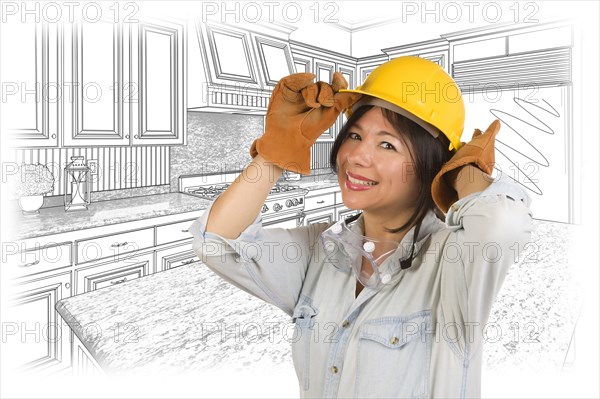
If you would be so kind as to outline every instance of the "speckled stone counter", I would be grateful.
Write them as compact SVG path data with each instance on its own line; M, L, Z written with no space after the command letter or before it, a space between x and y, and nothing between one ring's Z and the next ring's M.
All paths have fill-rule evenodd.
M488 370L528 370L536 372L548 372L559 371L565 366L569 368L567 355L576 323L583 303L582 279L585 272L585 265L578 264L573 257L576 233L581 232L582 226L568 224L534 220L534 230L531 241L519 261L510 268L490 314L484 353L484 364Z
M225 282L201 264L192 264L62 300L57 305L58 312L73 326L75 332L103 368L109 372L168 370L174 372L224 368L226 373L249 366L287 368L293 373L290 342L293 332L290 318L280 310L257 299ZM565 360L581 304L583 295L576 274L577 268L568 254L577 226L539 221L534 221L535 229L530 248L510 270L491 312L484 351L484 372L503 369L560 370Z
M286 184L297 185L302 188L309 189L318 189L335 187L339 187L336 175L332 174L327 175L303 176L300 180L296 181L292 181L286 182Z
M81 211L65 212L63 207L42 208L37 215L25 216L15 212L12 216L11 225L19 227L12 231L12 239L24 239L108 225L199 210L207 208L210 202L187 194L177 193L151 195L104 201L92 202L87 210Z
M89 206L88 210L82 211L65 212L62 206L56 207L42 208L37 215L24 216L16 210L7 215L11 220L10 225L19 227L8 232L11 239L17 240L73 231L101 226L199 210L206 209L210 203L210 201L186 194L175 192L93 202ZM306 189L318 189L338 186L336 175L303 176L300 181L280 181L279 184L285 184L296 185Z
M224 281L202 264L190 264L111 287L64 299L55 305L58 311L103 369L108 373L139 372L191 372L222 367L230 371L263 362L270 365L291 362L291 347L288 343L294 333L290 318L280 310L255 298Z

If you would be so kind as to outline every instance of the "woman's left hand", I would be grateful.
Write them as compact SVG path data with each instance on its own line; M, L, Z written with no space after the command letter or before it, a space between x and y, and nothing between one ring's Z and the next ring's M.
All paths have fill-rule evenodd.
M458 200L460 189L456 186L458 181L463 185L465 181L473 183L478 182L482 178L474 179L456 179L465 165L472 164L488 175L491 175L495 162L495 137L499 131L500 127L500 121L495 119L483 134L480 129L475 129L474 133L470 142L462 145L448 162L444 164L432 182L432 196L437 206L446 214L451 204ZM468 177L472 177L470 173Z

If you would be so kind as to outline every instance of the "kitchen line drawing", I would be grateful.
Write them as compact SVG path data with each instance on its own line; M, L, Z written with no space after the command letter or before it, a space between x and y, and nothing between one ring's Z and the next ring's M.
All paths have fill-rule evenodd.
M151 2L125 2L99 5L102 15L59 22L18 18L19 5L6 9L2 26L2 134L9 147L3 155L3 191L9 190L3 209L3 221L10 220L3 233L2 369L20 376L38 375L73 378L151 372L201 373L209 369L228 375L254 364L267 370L284 370L293 383L289 322L282 312L232 287L208 270L192 250L188 227L233 180L250 160L249 146L262 132L270 94L280 78L295 72L310 72L327 83L338 70L354 89L382 62L404 55L418 55L438 63L454 77L463 94L467 112L463 141L469 141L474 128L485 129L495 117L503 123L496 144L496 173L506 173L525 187L531 196L536 229L530 248L511 269L489 319L505 333L486 343L484 373L522 367L525 372L568 371L577 365L577 323L584 296L570 254L576 232L585 221L582 206L582 122L577 119L583 51L578 24L550 10L547 18L535 19L534 11L544 13L544 1L532 9L523 2L521 19L512 22L508 4L502 6L506 18L492 23L488 20L458 24L431 23L438 28L409 38L389 34L408 25L397 7L390 12L386 2L375 2L372 11L343 2L279 3L285 10L300 8L303 20L278 15L268 22L252 15L263 3L247 3L222 10L226 3L177 1L171 8ZM337 220L356 214L342 203L337 180L328 167L329 150L346 117L342 115L311 149L311 177L285 173L269 196L261 212L265 226L284 228ZM23 214L13 184L38 164L46 166L54 181L44 193L41 208ZM75 159L85 177L74 183L64 168ZM65 207L79 186L81 210L66 212ZM296 396L294 384L285 392Z

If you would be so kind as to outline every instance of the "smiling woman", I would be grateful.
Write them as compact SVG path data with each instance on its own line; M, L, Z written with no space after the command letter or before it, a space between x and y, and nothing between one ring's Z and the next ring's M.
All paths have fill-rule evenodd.
M376 211L372 215L379 214L391 225L398 226L390 230L390 239L401 240L409 227L422 218L428 209L436 209L431 193L431 181L442 165L450 159L452 153L446 150L450 142L441 134L437 140L420 126L409 119L388 109L368 104L360 107L355 111L338 136L333 146L330 158L331 168L337 172L344 202L349 208ZM378 195L352 195L352 193L371 189ZM362 185L360 181L373 180L378 187ZM363 202L369 198L377 201L369 206ZM443 215L439 211L438 215L443 221ZM371 173L376 174L380 178L372 177ZM365 173L369 178L364 177Z
M251 145L252 164L189 228L194 237L193 248L205 264L230 283L284 310L293 320L296 334L291 338L293 358L302 397L481 397L481 364L486 322L508 269L529 241L532 227L528 193L504 176L493 180L490 175L494 164L494 140L500 126L495 120L484 134L477 130L468 144L460 142L464 121L464 106L457 85L436 63L415 57L400 57L379 66L357 90L344 90L347 85L339 73L334 73L332 85L324 82L313 83L314 74L295 74L282 79L274 89L266 116L265 133ZM285 169L309 175L310 145L330 126L344 109L351 115L334 144L330 159L332 168L337 174L345 206L362 212L345 220L286 229L262 228L259 211L270 189ZM248 178L247 171L258 167L265 171L258 180ZM285 253L290 246L298 249L293 259Z

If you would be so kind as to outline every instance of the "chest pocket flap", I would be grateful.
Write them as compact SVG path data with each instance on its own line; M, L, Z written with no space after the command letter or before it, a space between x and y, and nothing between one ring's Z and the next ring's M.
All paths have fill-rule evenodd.
M374 341L392 349L401 347L414 340L421 340L425 342L425 335L431 328L431 322L430 311L423 311L404 317L386 317L367 321L360 326L359 339L366 339Z
M357 359L356 397L365 398L397 397L408 398L422 398L427 397L431 348L431 317L430 310L424 310L406 316L390 317L385 317L369 320L361 324L359 331L359 339ZM373 381L381 381L386 383L373 384Z

